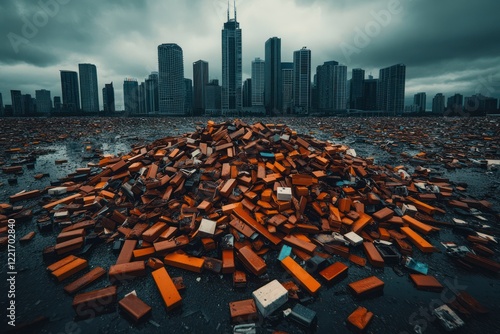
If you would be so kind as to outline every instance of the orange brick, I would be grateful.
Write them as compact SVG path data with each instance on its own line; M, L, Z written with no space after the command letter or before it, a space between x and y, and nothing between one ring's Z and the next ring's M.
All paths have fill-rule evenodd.
M280 261L285 270L297 280L303 288L313 295L317 293L321 286L321 284L317 281L308 273L297 263L291 257L287 256L287 257Z
M191 256L181 253L172 253L165 256L164 259L165 264L194 272L201 273L202 269L203 269L204 259L199 258Z
M169 311L180 305L182 301L182 298L179 293L174 283L165 268L161 268L152 272L152 275L162 298L168 311Z

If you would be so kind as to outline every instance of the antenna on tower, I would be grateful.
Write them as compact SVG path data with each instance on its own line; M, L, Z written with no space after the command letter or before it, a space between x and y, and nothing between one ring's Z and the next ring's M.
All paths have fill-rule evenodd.
M236 23L237 20L236 5L236 0L233 0L234 14L234 19Z
M227 8L227 20L229 23L230 16L229 18L229 13L230 9L229 0L228 0L227 5L228 5Z

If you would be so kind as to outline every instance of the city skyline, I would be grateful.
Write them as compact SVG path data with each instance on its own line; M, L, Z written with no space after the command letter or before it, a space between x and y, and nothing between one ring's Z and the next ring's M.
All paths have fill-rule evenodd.
M468 96L478 93L499 98L500 84L499 47L492 42L499 25L494 15L497 4L484 0L472 4L464 1L443 1L429 9L430 1L359 1L355 3L345 0L333 4L323 0L308 2L299 0L268 3L256 1L236 1L238 20L243 29L243 81L251 76L251 60L257 57L264 58L264 44L272 35L281 38L282 62L292 62L293 52L304 46L311 50L312 69L332 59L347 66L349 80L353 68L360 68L377 78L379 69L403 62L407 67L405 105L412 104L414 94L426 91L428 111L432 98L437 92L448 96L458 93ZM102 90L104 82L115 82L117 109L123 109L123 92L120 84L127 76L143 80L152 72L157 71L156 46L165 43L177 43L184 51L185 78L192 78L191 64L200 58L209 62L211 79L221 79L220 31L226 19L227 1L191 1L187 4L170 1L161 2L141 1L119 6L96 2L83 5L77 2L52 0L58 5L46 11L38 4L46 2L6 1L0 5L1 26L4 37L0 43L0 91L3 95L3 104L10 104L10 90L21 90L23 94L34 94L36 90L49 89L52 96L61 96L59 70L77 70L78 63L91 63L97 66L101 85L97 88ZM445 18L451 16L464 23L448 25ZM135 20L121 24L127 16Z

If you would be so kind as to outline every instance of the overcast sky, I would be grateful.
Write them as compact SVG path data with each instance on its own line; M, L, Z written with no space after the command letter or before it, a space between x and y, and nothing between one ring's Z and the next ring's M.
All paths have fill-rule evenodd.
M264 43L271 36L281 37L282 61L292 61L293 52L306 45L312 52L313 74L317 65L330 60L336 60L348 66L348 79L352 68L361 67L378 79L379 69L402 62L407 66L406 96L407 104L411 103L415 93L425 91L429 108L433 96L440 91L448 96L457 92L467 96L476 93L500 98L500 2L496 0L319 0L236 0L237 16L243 35L243 79L250 77L250 63L256 57L264 58ZM10 89L16 89L34 95L36 89L49 89L53 97L61 94L59 70L78 70L78 63L92 63L97 66L100 104L102 108L101 90L105 83L114 82L117 110L123 107L123 78L132 77L142 81L153 71L157 71L157 45L164 43L178 43L183 49L185 78L192 78L192 63L201 58L209 62L210 78L221 78L221 29L227 17L227 0L136 0L130 1L108 0L0 0L0 89L5 104L10 104ZM42 4L51 5L42 10ZM233 13L231 0L231 18Z

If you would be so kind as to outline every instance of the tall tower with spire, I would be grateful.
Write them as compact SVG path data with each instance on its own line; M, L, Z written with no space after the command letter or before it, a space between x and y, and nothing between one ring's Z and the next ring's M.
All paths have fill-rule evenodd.
M242 101L241 93L242 83L242 32L237 21L237 14L235 2L234 3L234 18L230 19L230 12L229 3L228 1L227 22L224 24L222 32L222 99L221 104L223 114L235 113L241 111Z

